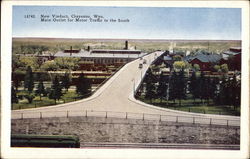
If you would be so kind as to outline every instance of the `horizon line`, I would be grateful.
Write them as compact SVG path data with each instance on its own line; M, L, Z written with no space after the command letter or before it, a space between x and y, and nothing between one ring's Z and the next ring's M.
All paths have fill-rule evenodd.
M21 38L38 39L69 39L70 41L70 39L74 40L72 39L79 40L159 40L176 41L186 40L201 41L243 41L240 39L168 39L152 38L147 39L145 38L77 38L71 37L73 38L53 37L14 37L14 36L11 38Z

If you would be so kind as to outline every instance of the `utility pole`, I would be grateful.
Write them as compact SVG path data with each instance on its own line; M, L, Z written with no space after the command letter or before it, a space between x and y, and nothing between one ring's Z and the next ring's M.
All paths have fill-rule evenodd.
M208 42L208 54L209 52L209 40Z

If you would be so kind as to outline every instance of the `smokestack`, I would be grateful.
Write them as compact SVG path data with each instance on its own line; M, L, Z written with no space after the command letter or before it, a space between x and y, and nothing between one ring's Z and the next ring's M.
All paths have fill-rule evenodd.
M87 51L90 51L90 46L88 46L87 49Z
M70 46L70 56L72 56L72 46Z
M125 50L128 50L128 41L125 41Z

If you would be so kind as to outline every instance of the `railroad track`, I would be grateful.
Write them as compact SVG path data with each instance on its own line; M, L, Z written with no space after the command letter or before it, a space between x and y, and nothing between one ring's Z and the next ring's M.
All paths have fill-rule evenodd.
M217 144L184 144L166 143L81 143L80 149L81 148L119 148L117 149L124 148L143 148L149 149L147 148L158 149L193 149L202 150L206 149L213 150L240 150L240 145L235 145Z

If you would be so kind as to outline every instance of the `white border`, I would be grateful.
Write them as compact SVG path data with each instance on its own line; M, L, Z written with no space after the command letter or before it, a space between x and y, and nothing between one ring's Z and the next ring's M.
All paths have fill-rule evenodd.
M224 158L229 159L248 158L249 154L249 103L248 99L249 95L249 32L249 5L248 1L171 1L96 1L49 1L42 2L40 1L2 1L1 12L1 25L2 23L1 32L1 77L1 102L2 106L1 117L1 157L4 158L77 158L152 158L182 158ZM205 7L242 8L242 69L242 81L241 128L241 151L236 151L222 150L218 151L212 150L176 150L136 149L78 149L63 149L15 148L10 148L10 100L11 62L12 25L12 5L43 5L66 6L129 6L152 7Z

